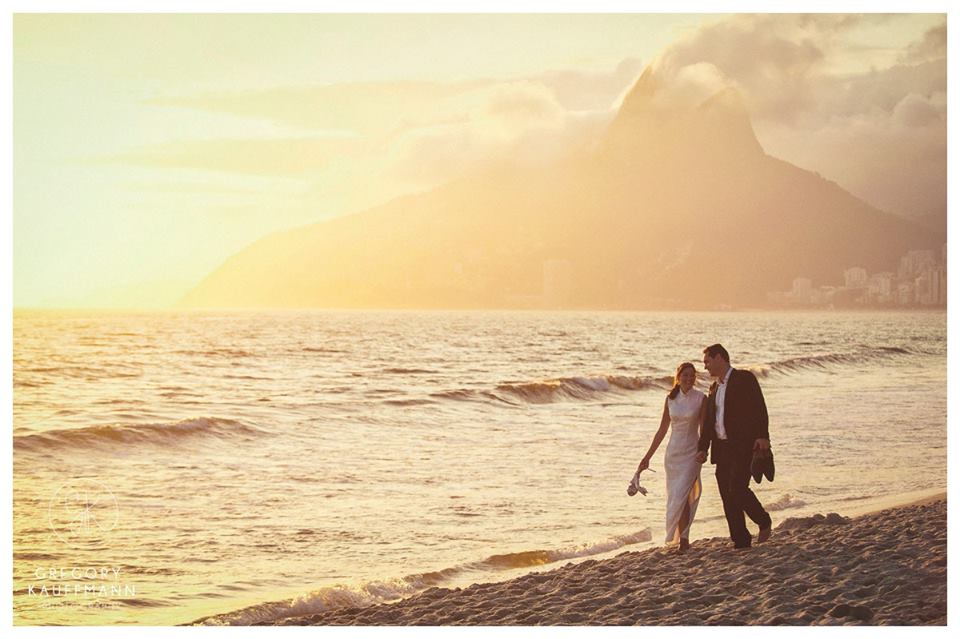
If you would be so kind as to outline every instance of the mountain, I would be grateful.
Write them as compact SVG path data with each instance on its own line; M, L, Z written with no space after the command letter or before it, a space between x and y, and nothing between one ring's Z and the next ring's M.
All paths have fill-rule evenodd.
M264 237L228 259L181 300L180 307L483 308L563 307L568 308L707 308L763 304L767 291L787 290L795 276L809 277L815 285L841 283L843 270L857 264L870 271L895 270L899 256L911 249L941 247L946 237L922 225L872 207L823 177L767 155L757 140L740 95L729 88L699 101L676 96L649 67L629 92L613 121L593 147L579 150L548 168L521 168L501 163L422 194L398 198L380 207Z

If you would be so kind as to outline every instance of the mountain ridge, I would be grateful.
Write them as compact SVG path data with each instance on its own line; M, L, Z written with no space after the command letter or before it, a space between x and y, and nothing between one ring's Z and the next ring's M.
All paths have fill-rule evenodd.
M674 104L670 93L649 66L624 98L621 107L593 149L575 153L548 167L519 169L508 164L489 167L417 195L402 196L380 206L319 223L268 235L227 259L182 299L179 307L492 308L710 308L720 305L745 306L762 304L767 291L787 289L792 278L802 275L824 284L842 279L842 269L858 264L872 271L893 269L899 255L911 249L937 246L937 234L906 219L878 210L824 178L766 154L755 136L742 96L729 87L684 104Z

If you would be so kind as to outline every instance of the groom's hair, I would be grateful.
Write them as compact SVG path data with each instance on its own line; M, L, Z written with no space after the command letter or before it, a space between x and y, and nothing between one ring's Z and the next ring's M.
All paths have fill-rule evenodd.
M727 350L720 344L713 344L713 345L706 347L703 352L712 358L717 356L719 354L728 364L730 360Z

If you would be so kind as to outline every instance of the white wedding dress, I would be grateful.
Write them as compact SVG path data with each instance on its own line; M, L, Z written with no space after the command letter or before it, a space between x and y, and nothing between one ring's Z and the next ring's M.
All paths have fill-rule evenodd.
M701 465L696 461L699 433L699 419L701 404L707 397L700 391L694 388L687 392L679 391L676 398L667 400L670 422L670 436L665 453L664 462L667 491L666 522L666 543L671 544L679 543L680 538L689 538L690 526L694 518L702 491L700 476ZM678 529L685 503L689 505L689 514L684 531Z

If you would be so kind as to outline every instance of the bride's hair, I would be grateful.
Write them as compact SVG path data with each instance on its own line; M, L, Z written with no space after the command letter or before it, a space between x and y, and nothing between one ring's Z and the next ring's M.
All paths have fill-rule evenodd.
M674 385L668 395L668 399L675 399L680 391L680 377L683 371L688 367L692 369L696 372L695 367L691 362L685 362L680 364L676 371L674 379Z

